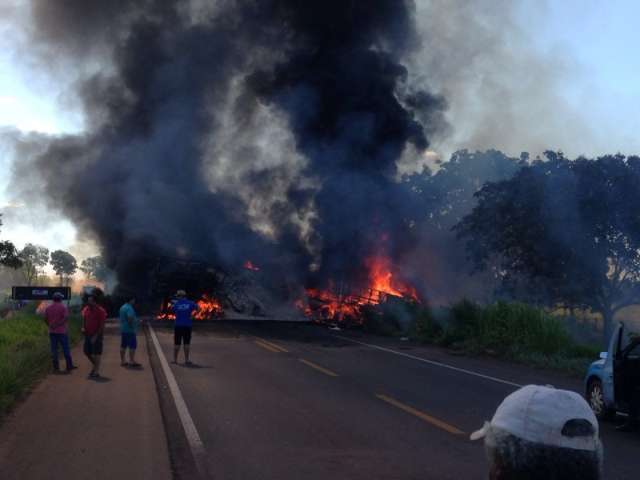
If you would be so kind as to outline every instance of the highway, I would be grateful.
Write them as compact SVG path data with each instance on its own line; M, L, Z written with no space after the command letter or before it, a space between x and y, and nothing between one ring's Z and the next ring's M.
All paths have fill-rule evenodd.
M168 365L200 442L194 454L173 406L169 407L165 375L157 376L163 401L169 447L177 476L187 478L191 467L212 478L237 479L426 479L486 479L486 463L482 444L469 441L468 435L489 419L502 399L520 385L535 383L580 390L580 381L555 374L490 359L459 357L440 349L413 345L400 341L306 325L268 323L258 324L237 322L195 326L192 350L194 366ZM605 455L605 479L635 479L640 466L640 435L617 433L609 423L601 426ZM156 326L154 330L165 359L172 359L172 335L169 329ZM161 371L156 357L156 371Z

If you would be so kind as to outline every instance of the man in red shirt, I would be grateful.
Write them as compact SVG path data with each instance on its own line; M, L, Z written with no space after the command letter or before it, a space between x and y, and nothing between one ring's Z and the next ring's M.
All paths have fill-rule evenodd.
M96 379L100 377L99 373L100 363L103 347L103 337L105 324L107 313L101 306L97 304L94 296L90 295L87 300L87 304L82 310L83 325L82 330L84 334L84 352L94 367L88 377Z
M43 313L45 322L48 326L50 341L53 366L54 372L60 373L58 354L58 344L61 345L65 359L66 365L66 373L76 368L73 364L69 348L68 331L68 311L66 306L62 303L63 295L57 291L53 296L53 303L45 308Z

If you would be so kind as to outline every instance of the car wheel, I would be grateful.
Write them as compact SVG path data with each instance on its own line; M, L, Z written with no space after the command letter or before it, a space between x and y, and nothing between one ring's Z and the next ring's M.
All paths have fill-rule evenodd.
M597 379L592 379L588 385L586 398L596 417L600 420L606 420L612 418L613 414L613 410L607 407L605 401L603 387L601 381Z

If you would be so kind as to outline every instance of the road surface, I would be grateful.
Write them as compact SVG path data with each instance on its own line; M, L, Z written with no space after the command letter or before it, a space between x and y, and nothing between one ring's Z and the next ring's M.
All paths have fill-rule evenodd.
M482 444L468 441L469 434L491 418L500 401L520 385L530 383L547 384L580 390L581 382L558 375L487 359L473 359L451 355L440 349L411 346L399 341L328 330L310 325L225 323L212 326L196 326L192 349L195 367L168 364L202 449L195 456L195 463L212 478L237 479L471 479L486 479L486 463ZM616 433L610 423L601 426L605 453L605 479L637 479L640 468L640 436ZM189 441L181 428L174 405L167 417L169 444L177 474L190 463L184 457ZM172 335L168 329L154 328L164 357L172 359Z

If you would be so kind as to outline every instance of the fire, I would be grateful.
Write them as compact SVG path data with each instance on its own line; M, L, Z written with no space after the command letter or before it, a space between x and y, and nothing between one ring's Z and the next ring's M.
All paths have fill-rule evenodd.
M419 301L416 289L394 278L392 263L389 258L382 256L375 256L367 259L364 264L368 268L369 285L361 290L343 292L344 288L337 288L331 282L327 290L313 289L306 289L308 303L298 299L296 305L306 316L313 317L321 321L334 320L339 322L346 318L362 321L362 307L369 305L376 305L386 302L389 296L399 297L415 302Z
M191 314L194 320L209 320L213 318L217 318L222 317L224 312L221 304L214 298L209 295L205 294L199 300L195 301L199 308ZM175 320L175 315L172 310L172 304L170 300L162 303L160 311L161 313L156 316L156 319L161 320Z
M391 262L388 258L380 256L368 258L365 263L369 269L369 276L371 283L370 288L377 291L401 297L409 297L414 300L418 299L416 290L412 287L397 281L394 281Z
M219 302L210 296L205 294L201 299L196 302L200 308L198 310L194 311L192 315L194 319L199 320L206 320L215 317L221 317L223 313L223 309Z
M249 260L246 260L243 265L245 269L253 271L259 271L260 269L259 267L254 264Z

